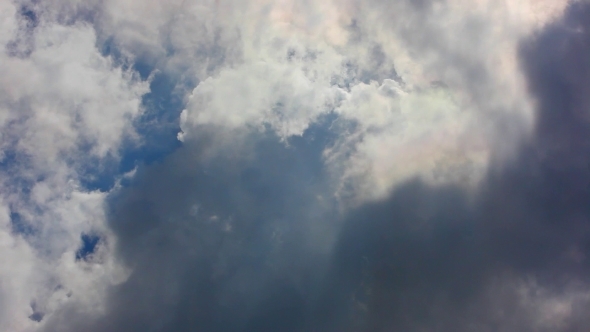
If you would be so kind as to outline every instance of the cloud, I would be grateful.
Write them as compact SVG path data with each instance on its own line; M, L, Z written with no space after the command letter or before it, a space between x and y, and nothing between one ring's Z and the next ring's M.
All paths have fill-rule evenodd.
M425 1L418 5L408 1L359 3L351 1L303 5L297 2L266 2L263 11L255 3L235 13L228 2L224 13L218 35L223 36L234 29L239 30L239 38L219 37L218 48L232 50L229 56L221 56L224 62L220 69L198 83L191 96L181 121L182 137L199 130L200 125L218 125L230 129L243 126L257 128L267 124L284 137L301 134L320 114L337 113L347 129L326 154L341 174L342 187L352 186L354 193L342 192L343 196L354 195L358 201L384 196L393 186L414 176L420 176L429 181L446 183L457 181L442 175L437 168L474 168L469 183L477 183L485 172L493 150L494 158L510 158L519 140L527 136L533 125L533 106L518 66L517 53L519 41L559 14L567 2L548 4L541 10L529 3L518 6L509 4L490 10L487 2L474 3ZM224 26L227 17L233 17L231 25ZM378 151L389 150L386 157ZM254 16L258 25L252 26ZM409 165L400 170L400 164Z
M297 292L317 279L316 271L322 270L335 235L334 226L324 222L332 215L326 175L321 165L321 149L324 142L322 130L318 129L312 141L310 136L292 141L288 148L271 132L266 138L250 134L246 139L250 154L225 152L212 157L206 152L207 144L185 145L161 164L142 170L136 177L136 183L113 197L110 223L118 238L118 254L133 271L128 280L108 292L107 314L101 318L79 312L74 302L48 321L47 330L76 330L85 325L87 329L119 331L156 327L162 329L232 330L245 328L251 323L251 315L265 314L264 297L271 301L287 287L297 302ZM307 270L308 277L290 273L294 270ZM292 304L289 298L284 304L289 308ZM208 132L203 138L216 136Z
M384 201L366 206L351 215L345 223L333 261L333 269L327 278L326 294L321 306L328 309L320 314L318 320L322 330L341 330L356 323L354 330L431 330L452 331L485 330L528 331L582 331L587 329L588 291L588 211L587 207L589 166L586 138L588 132L585 64L581 59L588 51L586 28L588 5L577 3L571 5L563 18L520 44L520 62L528 79L528 87L538 106L538 117L533 138L520 146L515 161L490 170L476 196L455 186L433 187L416 180L397 189ZM556 47L556 40L562 41L561 47Z
M532 1L511 2L473 1L244 1L178 1L2 2L2 72L0 97L2 137L0 260L13 268L0 270L0 329L23 331L343 331L433 330L448 331L585 331L589 297L587 257L588 187L586 68L588 5L580 2ZM85 181L125 157L125 143L138 137L134 126L146 110L162 109L176 115L171 95L178 96L184 109L177 121L182 146L161 160L114 177L115 187L104 192L84 188ZM159 75L170 81L171 92L163 96L150 80Z
M105 242L96 252L97 260L103 255L104 264L78 263L73 259L81 241L80 234L94 232L108 236L103 207L105 193L86 190L81 185L87 175L118 159L121 142L133 136L133 121L141 112L141 97L147 90L147 85L133 73L115 65L112 59L101 55L95 45L96 39L94 30L90 25L81 23L63 25L49 19L26 4L2 1L2 52L0 56L0 125L2 133L0 140L1 161L0 190L2 216L0 249L4 267L0 273L0 290L2 301L0 308L0 330L26 331L35 329L42 317L60 308L63 302L73 295L84 303L95 303L100 300L101 285L109 284L117 276L116 268L108 252L112 243Z

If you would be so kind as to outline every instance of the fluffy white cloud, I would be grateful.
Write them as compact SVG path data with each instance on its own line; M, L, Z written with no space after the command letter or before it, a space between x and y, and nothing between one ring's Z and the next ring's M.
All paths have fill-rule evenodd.
M476 116L472 113L463 110L447 88L436 86L408 91L402 88L399 83L387 79L380 85L374 82L355 86L346 100L338 110L342 116L357 123L354 129L345 132L335 146L325 152L329 164L334 166L343 165L343 188L351 184L354 192L343 192L339 194L375 198L387 194L392 185L418 175L430 183L445 183L450 181L454 183L467 185L476 183L484 173L486 163L489 157L489 145L482 136L470 131L470 126Z
M474 184L485 169L493 150L497 158L510 157L518 143L532 129L534 121L533 107L518 64L519 41L559 15L568 2L534 2L496 4L488 1L465 2L461 1L415 3L410 1L360 3L353 1L302 4L296 1L254 2L236 10L230 2L219 1L211 8L212 12L224 8L224 18L218 20L220 36L232 29L239 31L239 39L231 39L231 44L220 43L220 49L232 48L239 57L230 57L223 68L200 82L193 92L182 117L183 138L198 130L198 126L211 124L232 130L241 127L259 128L264 124L270 125L282 138L300 134L323 113L336 112L343 119L358 125L352 132L343 132L340 140L325 153L337 171L341 173L343 184L352 181L355 194L362 199L383 196L396 184L417 175L429 181L446 182L467 181ZM232 18L231 25L223 25L228 17Z
M0 254L3 266L0 272L0 290L2 301L0 305L0 331L25 331L39 324L28 317L34 314L49 314L70 298L76 301L97 301L100 297L100 286L109 284L117 268L107 252L112 248L114 239L110 239L106 228L103 204L105 193L87 191L78 185L84 176L84 170L91 168L99 169L104 161L118 158L118 151L123 138L133 136L133 121L141 112L141 96L148 91L146 82L142 82L135 74L115 66L112 59L102 56L96 46L95 31L90 25L80 23L64 25L40 17L38 22L19 14L17 4L4 0L0 4L2 14L0 40L3 50L0 56L0 144L4 166L0 175L1 191ZM100 233L104 239L93 260L103 260L102 264L74 260L81 243L81 233Z

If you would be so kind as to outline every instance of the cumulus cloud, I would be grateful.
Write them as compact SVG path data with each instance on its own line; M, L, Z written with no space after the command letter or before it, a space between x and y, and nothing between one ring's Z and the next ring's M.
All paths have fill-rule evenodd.
M24 4L2 1L2 41L0 93L2 172L0 176L2 209L1 242L0 249L3 262L0 283L2 302L0 313L0 329L7 331L32 331L44 315L49 314L75 293L75 298L92 303L99 299L100 279L109 280L115 276L110 256L106 256L104 264L98 265L74 262L75 253L80 245L82 233L109 233L104 223L103 201L106 194L83 189L81 185L87 175L119 157L119 146L124 139L133 135L132 121L141 113L141 97L147 90L147 85L133 73L116 66L111 59L100 54L95 45L96 39L94 29L88 24L79 23L68 25L45 19L41 13L29 8Z
M432 173L439 167L450 169L473 167L471 182L477 182L485 171L492 150L500 157L509 157L514 151L513 146L532 129L532 108L518 64L517 53L519 40L559 14L566 4L543 3L542 8L527 2L521 5L503 4L495 6L487 2L464 3L427 1L419 4L409 1L360 3L351 1L304 5L300 2L284 1L260 4L255 2L244 9L229 2L217 2L215 9L225 8L223 21L231 16L232 25L220 27L220 35L233 35L225 30L239 30L239 38L220 38L219 48L232 50L219 71L198 84L191 96L181 122L183 138L200 125L214 124L231 129L242 126L258 127L269 124L280 136L300 135L320 114L337 113L342 122L348 122L347 130L326 154L340 172L343 187L353 186L354 195L361 199L381 197L394 185L417 175L429 180L444 182L457 179L442 176L445 172ZM378 151L389 150L386 158ZM409 165L401 170L401 164Z
M22 331L432 331L585 331L588 327L588 212L587 99L588 4L578 1L379 1L232 1L105 1L0 2L2 52L0 103L1 146L0 243L0 268L0 329ZM133 130L143 114L159 110L175 115L181 147L151 165L143 165L127 174L113 174L114 188L97 191L85 185L105 168L129 157L124 148L127 141L150 141ZM171 92L165 95L152 82L165 76Z

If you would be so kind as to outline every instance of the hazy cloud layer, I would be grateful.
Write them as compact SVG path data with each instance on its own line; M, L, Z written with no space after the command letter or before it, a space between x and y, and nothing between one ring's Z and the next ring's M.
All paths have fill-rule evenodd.
M0 331L587 331L590 327L589 238L590 133L588 85L590 6L582 1L357 1L109 1L0 1L0 41L5 47L0 60L0 149ZM112 174L100 191L87 187L124 163L143 162L129 147L154 142L152 133L176 123L181 147L150 165L141 165L130 173Z

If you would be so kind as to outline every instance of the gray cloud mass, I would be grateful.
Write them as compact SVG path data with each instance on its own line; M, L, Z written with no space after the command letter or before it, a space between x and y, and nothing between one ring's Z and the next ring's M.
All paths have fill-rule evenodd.
M589 331L590 290L588 256L590 249L590 132L589 109L590 6L583 3L570 4L563 17L519 43L519 61L538 112L533 135L517 145L515 157L508 162L492 165L475 192L454 184L432 185L418 178L406 180L383 199L343 210L332 194L339 180L330 176L323 160L323 149L336 143L340 131L338 115L330 115L285 142L271 131L224 134L226 129L203 127L173 154L157 164L140 168L131 183L109 197L109 224L117 238L117 257L132 269L129 279L109 289L104 313L86 313L73 305L64 307L50 318L45 331L468 331ZM418 12L430 2L416 2Z

